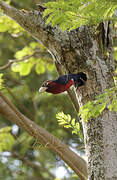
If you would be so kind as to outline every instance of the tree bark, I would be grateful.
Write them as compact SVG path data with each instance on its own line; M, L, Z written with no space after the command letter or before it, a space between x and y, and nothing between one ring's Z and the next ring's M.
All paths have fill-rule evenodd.
M79 28L70 32L67 31L63 32L58 29L58 27L52 28L51 25L46 25L41 13L37 11L30 12L24 13L26 12L16 10L16 9L11 7L0 1L0 5L4 12L6 14L12 18L18 23L26 30L32 34L32 36L41 41L47 48L56 62L60 63L67 71L72 73L76 73L81 71L87 74L88 79L86 87L82 87L78 89L76 93L78 98L79 105L82 106L88 101L94 100L95 96L103 92L107 88L111 87L113 84L113 76L114 64L112 46L113 46L111 34L112 34L111 30L108 25L108 22L101 24L98 29L99 33L97 34L94 28L90 27L82 26ZM97 118L90 119L86 124L82 118L82 123L83 127L85 142L86 152L88 159L88 176L89 180L113 180L117 179L117 140L117 117L115 112L111 112L106 108L102 114ZM106 55L108 51L108 56Z

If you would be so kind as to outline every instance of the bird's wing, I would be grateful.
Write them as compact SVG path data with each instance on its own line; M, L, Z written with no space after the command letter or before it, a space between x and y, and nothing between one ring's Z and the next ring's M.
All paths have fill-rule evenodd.
M66 85L72 78L72 77L68 75L65 75L61 76L57 79L52 82L56 82L57 84L61 84Z

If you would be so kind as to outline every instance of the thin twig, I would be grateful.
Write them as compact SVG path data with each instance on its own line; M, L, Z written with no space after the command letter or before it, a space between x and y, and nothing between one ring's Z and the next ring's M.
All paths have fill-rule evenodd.
M36 50L33 54L26 56L24 58L17 60L18 59L9 60L8 63L0 67L0 70L4 70L11 66L13 63L17 62L21 62L26 60L34 56L37 52Z

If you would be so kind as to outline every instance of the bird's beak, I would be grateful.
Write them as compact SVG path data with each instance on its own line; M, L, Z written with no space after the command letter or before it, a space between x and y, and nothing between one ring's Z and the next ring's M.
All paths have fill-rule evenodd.
M44 92L49 88L47 87L41 87L39 90L39 92Z

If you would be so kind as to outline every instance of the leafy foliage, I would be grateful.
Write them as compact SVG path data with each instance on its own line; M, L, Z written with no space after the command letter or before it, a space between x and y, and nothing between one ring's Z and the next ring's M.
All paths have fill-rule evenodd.
M56 117L58 120L59 125L61 125L65 127L66 128L71 128L72 129L72 133L74 133L78 135L79 135L80 130L80 126L79 122L75 122L77 121L73 118L73 120L69 114L67 114L67 115L62 112L58 112L60 113L56 114Z
M0 32L7 32L8 31L10 33L19 35L18 34L24 31L22 27L20 26L14 21L7 16L2 14L1 12L0 15Z
M75 29L80 26L83 25L92 25L100 23L100 22L112 19L117 21L117 19L116 15L112 15L114 14L114 10L117 8L117 4L116 0L61 0L54 2L50 2L45 4L47 8L44 12L44 17L48 15L49 15L47 19L46 24L51 23L53 27L57 25L59 25L60 29L64 31L64 30L68 29L70 30Z
M7 150L8 151L9 150L10 151L12 147L15 142L15 140L13 136L10 132L12 128L10 127L4 127L6 128L1 128L0 131L0 152Z
M7 32L11 34L15 37L19 36L20 34L21 36L23 31L24 33L24 29L18 24L13 20L4 14L0 8L0 32ZM8 0L4 3L10 4L11 2L11 0Z
M89 118L93 117L95 118L97 117L107 108L111 111L117 111L117 87L112 87L114 88L107 89L104 93L97 96L95 101L90 101L80 108L79 115L81 115L81 117L85 120L83 121L87 121Z
M48 55L46 58L46 54L45 49L40 43L32 42L28 45L30 46L25 46L23 49L16 52L15 57L17 61L12 64L12 71L15 72L20 72L18 73L22 76L25 76L29 74L30 73L33 66L35 67L35 70L37 74L41 74L45 73L46 69L46 67L53 68L50 70L53 70L54 65L50 64L52 63L47 63L47 59L48 61L49 59ZM41 55L42 54L44 54L45 52L45 57Z
M3 78L3 74L1 72L0 75L0 89L4 88L3 87L3 82L4 82Z

